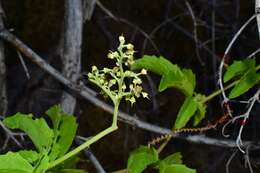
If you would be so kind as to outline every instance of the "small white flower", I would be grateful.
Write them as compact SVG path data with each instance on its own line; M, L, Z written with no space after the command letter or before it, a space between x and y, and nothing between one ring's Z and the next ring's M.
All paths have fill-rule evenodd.
M92 66L92 72L93 72L98 70L96 66Z
M140 93L142 94L143 98L148 98L148 93L144 92Z
M123 91L124 90L126 89L126 85L124 84L122 87Z
M119 36L119 40L121 44L124 44L125 43L125 39L124 36Z
M114 57L112 53L110 53L112 52L108 53L107 57L110 59L114 59Z
M146 75L147 74L147 70L146 69L142 69L141 72L141 74Z
M126 46L128 50L133 50L134 48L133 44L127 44L127 46Z
M141 84L142 82L140 78L135 78L133 81L134 84Z

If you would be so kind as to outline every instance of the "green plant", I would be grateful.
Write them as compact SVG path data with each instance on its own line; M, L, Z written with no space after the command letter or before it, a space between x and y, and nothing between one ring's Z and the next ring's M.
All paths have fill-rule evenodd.
M194 73L189 69L181 69L177 64L173 64L165 58L153 56L146 55L142 58L137 60L131 67L134 71L136 69L144 68L157 74L162 76L159 86L158 90L161 92L168 88L175 88L181 91L185 95L185 99L180 109L175 122L173 129L180 129L186 126L189 120L193 119L193 125L197 126L205 116L207 107L206 103L210 100L222 92L220 90L216 91L211 94L207 96L203 94L195 92L196 82L196 78ZM231 80L237 78L233 82L226 86L225 90L226 89L232 88L229 95L230 99L240 96L246 92L255 85L259 84L260 78L260 73L256 71L260 70L260 65L256 66L255 59L247 59L242 61L236 61L227 68L224 77L225 84Z
M144 146L138 146L140 147L131 152L129 157L128 159L127 168L127 172L132 173L139 173L143 171L149 166L154 169L159 169L159 173L196 173L196 170L192 169L189 168L184 165L182 161L182 155L179 153L175 153L170 155L163 159L159 159L159 154L157 150L153 148L151 148Z
M216 91L208 96L194 92L196 84L196 77L190 69L181 69L177 64L173 64L165 58L146 55L142 58L137 60L131 67L134 70L144 68L161 76L161 80L158 89L161 92L168 88L172 87L177 89L185 95L185 99L177 115L173 128L174 131L185 127L189 121L193 118L193 126L197 126L205 116L207 107L206 103L217 95L221 93L221 90ZM165 147L171 136L166 135L158 139L168 139L157 149L146 147L140 147L132 152L129 157L127 169L129 173L140 173L148 167L158 168L160 173L192 173L197 171L189 168L182 164L182 161L178 160L177 153L171 155L164 160L160 160L158 155L164 147ZM234 81L224 88L224 90L232 88L228 98L232 99L241 95L248 91L252 87L260 83L260 73L257 71L260 69L260 65L256 66L255 59L248 59L241 61L236 61L227 68L224 77L224 82L226 83L232 80ZM174 158L172 162L168 162L168 158ZM211 127L214 127L219 123L217 122ZM200 129L211 129L207 127L205 128L197 128Z
M25 132L32 141L35 147L35 150L21 150L17 152L9 152L6 154L0 156L0 172L2 173L6 172L11 173L43 173L47 171L51 163L57 159L62 158L66 153L69 149L72 143L76 133L77 125L75 117L62 112L59 106L52 106L46 113L51 120L52 124L52 129L43 118L33 119L33 114L26 114L18 113L12 116L5 118L3 122L6 126L12 129L19 129ZM69 168L65 166L55 172L63 172ZM83 170L71 169L71 172L84 172ZM51 170L47 172L53 172Z
M120 43L116 51L109 53L107 57L110 59L115 60L115 67L111 68L104 68L100 70L95 66L92 67L92 72L88 74L89 80L100 88L101 88L103 94L107 96L111 99L114 106L114 110L112 124L110 127L100 132L76 148L68 152L75 135L77 127L76 121L74 117L63 112L61 110L59 106L54 106L47 111L47 115L51 118L53 127L51 129L43 118L37 119L33 119L31 114L26 115L26 114L17 113L16 115L6 118L3 122L6 126L12 129L19 129L25 132L31 139L37 151L29 150L24 150L16 152L9 152L6 154L0 156L0 173L4 172L15 173L31 173L60 172L85 172L81 170L69 169L66 167L58 167L63 163L71 159L81 151L97 141L106 135L116 130L117 128L117 120L120 102L124 99L132 104L136 102L136 98L142 97L147 98L148 94L142 90L140 75L146 75L146 70L142 69L140 73L136 73L129 70L125 70L126 67L134 63L134 46L131 44L126 44L123 36L119 36L119 41Z
M52 106L46 113L51 120L52 124L51 128L43 118L33 119L32 114L26 114L18 113L12 116L6 118L2 121L8 128L15 129L19 129L25 132L32 141L36 150L23 150L16 152L9 152L0 156L0 173L41 173L50 172L60 173L64 172L77 173L82 173L85 171L76 169L77 158L76 155L81 151L105 136L117 129L117 120L120 103L124 100L134 104L139 97L147 98L148 94L144 92L141 85L142 83L140 76L146 74L146 69L162 76L158 90L161 92L168 88L172 87L181 91L185 96L184 102L180 109L175 122L173 126L173 130L183 129L193 117L193 125L197 126L205 116L207 107L206 103L217 95L223 91L218 90L208 96L195 92L196 82L195 74L189 69L182 69L177 65L172 63L165 58L146 55L140 59L134 62L134 46L131 44L126 44L123 36L119 36L120 43L116 51L110 53L106 56L110 59L115 61L115 67L111 68L104 68L100 70L95 66L92 67L92 71L88 75L89 80L101 89L101 93L109 98L114 106L114 111L111 126L100 132L73 150L69 151L77 130L77 125L75 117L64 113L59 106ZM163 159L159 159L159 154L165 145L163 145L158 149L150 147L141 146L131 153L128 160L127 169L128 173L139 173L145 170L148 166L152 168L159 169L159 173L195 173L196 171L185 166L182 161L182 157L180 153L175 153ZM259 84L260 78L259 70L260 65L257 66L254 59L240 61L236 61L228 67L224 76L224 83L234 80L223 89L226 90L232 88L229 95L230 99L238 97L246 92L254 86ZM141 73L136 73L132 70L141 70ZM131 66L131 70L125 69Z

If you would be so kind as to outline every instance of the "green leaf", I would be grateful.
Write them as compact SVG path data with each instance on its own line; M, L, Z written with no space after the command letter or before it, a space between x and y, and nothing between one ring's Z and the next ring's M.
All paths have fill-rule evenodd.
M131 67L132 70L136 70L144 68L157 74L162 75L163 75L169 72L170 71L180 71L180 68L176 65L173 64L168 60L162 57L163 56L158 57L154 56L145 55L140 59L136 60L134 64Z
M53 126L54 131L57 131L58 130L61 119L61 109L59 105L55 105L51 107L46 111L46 114L51 118Z
M57 172L60 173L88 173L86 171L78 169L64 169L60 171Z
M0 157L0 173L33 173L33 168L27 160L23 158L20 154L11 152L6 153L8 154L2 155Z
M195 113L198 108L198 104L197 103L193 97L187 97L184 102L180 109L179 113L178 114L175 122L174 129L179 129L184 127Z
M162 76L159 86L159 92L161 92L171 87L175 88L179 90L187 96L191 96L193 93L195 85L194 83L195 79L195 75L193 74L191 70L187 71L185 70L186 73L178 72L174 72L170 71L166 74Z
M185 77L184 80L184 82L186 82L185 86L191 91L190 94L191 96L196 86L196 77L194 73L193 73L191 69L185 69L185 67L182 71Z
M250 69L254 69L255 67L255 59L246 59L242 61L234 61L234 63L230 65L227 69L227 70L224 75L224 82L227 82L237 76L243 75L245 73Z
M182 92L187 96L191 96L193 94L196 82L195 81L195 76L191 70L187 69L185 69L181 70L181 69L178 65L174 64L173 64L168 60L162 57L157 58L156 56L151 56L145 55L144 57L136 61L132 66L132 70L145 68L146 69L155 73L162 76L158 90L161 92L170 87L173 87L180 90Z
M50 162L48 161L50 161L48 156L47 153L44 153L43 159L42 157L40 161L41 162L39 162L37 167L34 171L34 173L45 173L47 170Z
M172 164L170 165L164 162L160 162L159 167L159 172L162 173L196 173L196 170L189 168L186 166L182 164Z
M62 111L60 107L61 106L54 106L50 108L46 113L51 119L53 123L54 128L54 132L55 138L56 140L52 149L52 152L50 156L50 159L53 160L64 155L69 149L71 145L76 134L77 127L76 118L72 115L67 114Z
M171 164L182 164L182 156L180 152L178 152L173 154L172 154L163 159L162 161L170 165Z
M206 97L205 95L197 94L196 93L195 99L197 103L198 107L197 111L195 113L194 117L193 126L197 126L205 116L206 114L206 110L207 106L203 103L205 102L203 102Z
M231 91L229 94L229 98L232 99L237 97L245 93L246 92L256 84L260 81L260 73L256 73L255 69L250 69L239 81Z
M51 146L53 137L53 132L49 127L46 122L43 118L37 119L32 119L32 114L26 114L18 113L13 116L5 118L3 122L6 126L12 129L19 129L24 131L30 138L38 150L41 152L47 149Z
M36 151L30 150L21 150L17 152L19 154L30 163L32 164L38 160L40 155Z
M157 162L159 158L158 159L158 154L156 150L153 148L149 148L144 146L140 146L139 148L130 153L130 157L128 159L127 167L128 173L140 173L144 170L151 164Z

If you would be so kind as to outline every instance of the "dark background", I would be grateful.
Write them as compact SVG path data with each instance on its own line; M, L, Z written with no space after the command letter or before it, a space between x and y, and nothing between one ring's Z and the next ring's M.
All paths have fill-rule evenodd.
M118 36L123 34L127 40L135 45L136 59L145 54L161 55L182 67L191 68L196 75L197 79L196 91L208 95L217 89L217 68L227 46L236 32L254 13L254 1L226 0L192 0L188 1L192 8L197 22L197 42L194 36L194 23L184 1L178 0L138 0L125 1L107 0L102 2L105 8L111 12L118 20L113 19L97 5L91 19L84 23L84 35L82 49L82 78L89 71L91 66L95 64L99 67L110 66L109 61L105 58L108 51L116 49ZM56 51L61 34L64 11L62 0L4 0L3 5L6 15L5 24L8 29L13 29L13 33L39 54L47 61L58 69L60 69L61 60ZM29 61L25 60L30 72L31 79L27 79L16 52L12 47L7 45L6 53L8 96L8 116L18 111L25 112L31 112L39 116L52 105L59 103L61 93L64 88L50 76ZM93 152L107 171L113 171L125 168L129 152L141 144L145 144L157 135L125 124L121 122L118 131L100 141L91 147ZM160 77L150 74L153 86L145 77L144 88L148 93L154 95L150 100L141 100L132 108L125 104L122 109L143 120L164 127L171 128L179 109L183 102L184 96L175 89L169 89L161 93L152 92L152 88L157 87ZM225 165L234 150L212 146L208 146L196 144L191 144L181 140L173 139L164 151L163 156L178 151L182 152L185 162L188 166L196 169L200 173L214 173L225 172ZM83 100L79 100L76 111L79 124L79 134L83 136L89 136L109 126L111 116L107 113ZM256 22L254 20L240 36L227 57L228 63L244 58L260 47ZM252 112L250 120L243 134L244 139L255 141L259 141L259 120L257 113L260 107L256 107ZM219 97L209 102L206 118L199 126L205 125L221 116L223 112L221 108L221 98ZM244 165L243 155L238 153L230 166L230 173L245 173L250 171ZM252 156L255 172L259 171L256 166L260 164L259 160L260 156L257 151L253 151ZM220 130L207 131L207 135L221 140L222 136ZM235 124L230 128L231 138L235 139L239 125ZM91 164L82 156L82 167L92 170ZM233 103L233 108L238 112L244 112L243 106ZM215 31L213 36L213 26ZM86 85L90 84L86 80Z

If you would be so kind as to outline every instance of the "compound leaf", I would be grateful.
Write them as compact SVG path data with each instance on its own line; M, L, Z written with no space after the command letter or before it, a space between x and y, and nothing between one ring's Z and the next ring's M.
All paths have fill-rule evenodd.
M32 119L32 114L26 114L18 113L13 116L5 118L3 122L6 126L12 129L19 129L25 132L30 138L34 144L37 149L41 152L47 149L51 146L53 137L53 132L49 127L46 122L43 118L36 119Z
M8 152L8 153L4 155L0 155L0 173L33 173L33 168L27 160L23 158L20 154L11 152Z
M174 129L179 129L184 127L195 113L198 108L198 106L197 101L193 98L195 97L187 97L184 102L179 111L174 125Z
M38 160L40 156L39 153L35 152L37 151L29 150L21 150L17 152L19 154L30 163L32 164L33 163Z
M205 116L206 114L206 110L207 106L205 105L204 100L206 97L205 95L197 94L195 95L195 99L197 103L198 108L196 112L195 113L193 122L193 126L197 126Z
M168 164L182 164L182 156L180 152L179 152L172 154L163 159L162 161Z
M133 64L131 68L134 70L136 69L140 69L144 68L157 74L162 76L158 90L161 92L168 88L173 87L180 90L182 92L187 96L191 96L193 93L195 86L195 77L194 73L190 70L188 69L184 69L182 70L178 65L174 64L173 64L168 60L160 56L160 57L145 55L144 57L138 60Z
M255 69L252 69L248 71L239 81L231 91L229 94L229 98L232 99L237 97L245 93L246 92L256 84L260 81L260 74L255 72Z
M51 119L53 123L54 129L54 133L56 141L55 142L53 146L51 155L50 156L51 158L49 159L53 160L58 157L63 156L69 149L72 143L76 133L77 127L76 118L72 115L67 114L62 111L60 107L61 106L54 106L50 108L46 113Z
M162 173L196 173L196 170L194 169L189 168L186 166L182 164L168 164L162 161L161 163L160 161L159 168L159 172Z
M143 146L141 146L135 150L134 151L130 153L130 155L128 159L127 168L127 172L130 173L140 173L147 168L147 166L151 165L153 163L157 162L159 158L158 159L158 154L156 150L154 148L150 148Z
M227 82L235 77L245 74L248 70L256 68L255 67L255 60L253 59L246 59L242 61L234 61L234 63L230 65L227 69L227 70L224 75L224 82Z
M145 55L140 59L136 60L135 62L131 67L132 70L136 70L144 68L155 73L159 75L163 75L169 72L170 71L175 71L173 72L180 71L180 68L176 65L173 64L168 60L162 57L163 56L158 57L154 56Z

